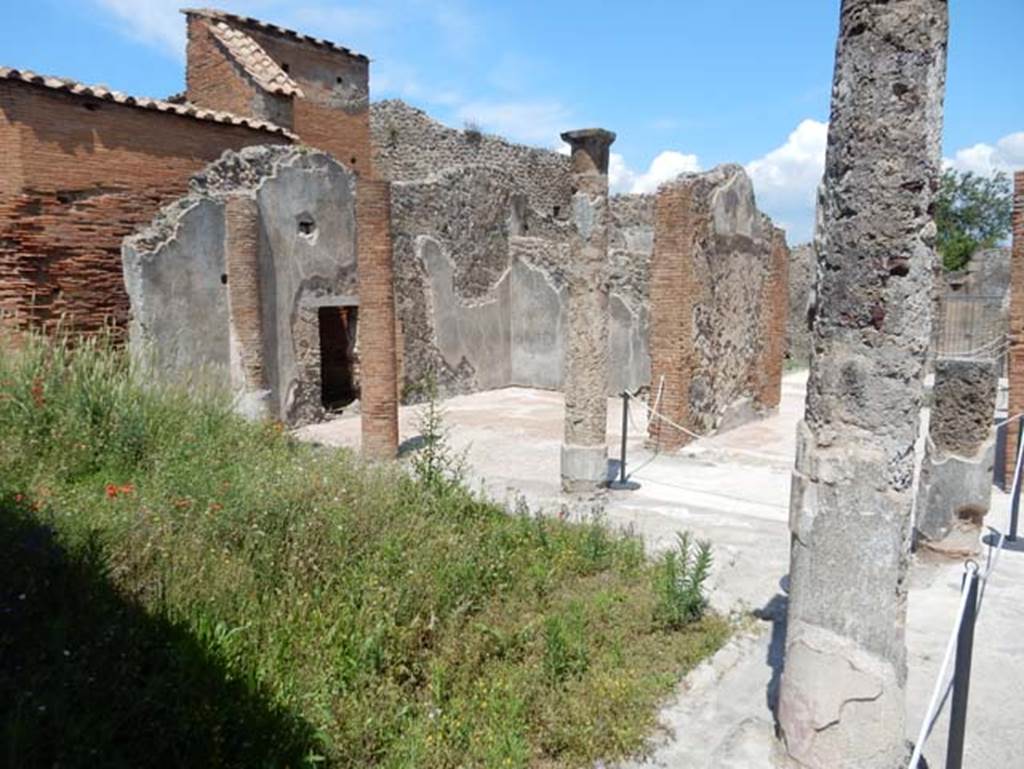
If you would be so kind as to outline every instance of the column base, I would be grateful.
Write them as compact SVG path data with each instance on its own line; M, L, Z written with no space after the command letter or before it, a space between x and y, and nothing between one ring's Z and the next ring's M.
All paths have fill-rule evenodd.
M561 450L561 484L564 492L583 492L597 490L608 485L607 450L606 446L580 446L563 444Z

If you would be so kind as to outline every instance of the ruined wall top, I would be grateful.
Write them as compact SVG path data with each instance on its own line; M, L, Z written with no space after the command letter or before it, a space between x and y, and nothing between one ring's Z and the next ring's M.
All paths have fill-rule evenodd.
M471 130L457 130L435 121L424 112L395 99L371 104L370 117L375 166L382 177L394 181L425 179L449 168L473 165L484 165L502 168L514 175L518 186L527 194L533 205L557 216L566 213L571 196L570 159L566 156L549 150L512 143L501 138Z
M202 199L220 201L231 195L254 195L267 180L276 176L281 168L293 165L303 158L308 158L311 163L337 165L328 153L291 145L256 145L236 151L228 150L189 180L189 193L163 207L148 225L125 238L125 243L138 254L154 251L173 236L183 213Z

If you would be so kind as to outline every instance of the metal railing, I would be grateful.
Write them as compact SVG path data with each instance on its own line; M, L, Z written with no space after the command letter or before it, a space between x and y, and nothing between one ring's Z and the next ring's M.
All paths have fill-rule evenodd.
M989 548L986 566L983 571L973 559L966 561L959 606L943 660L936 679L931 699L920 729L908 767L912 769L924 769L923 749L945 704L952 693L945 765L946 769L962 769L975 627L981 609L986 586L997 565L1005 542L1016 540L1022 469L1024 465L1024 441L1019 441L1013 480L1010 531L1006 537L991 526L989 530L995 538L995 545ZM1024 435L1024 414L1018 414L1005 422L1017 421L1019 435ZM947 681L950 662L954 663L952 677Z
M1001 359L1005 352L1008 322L1001 295L966 295L948 294L939 299L933 344L934 354L939 358Z

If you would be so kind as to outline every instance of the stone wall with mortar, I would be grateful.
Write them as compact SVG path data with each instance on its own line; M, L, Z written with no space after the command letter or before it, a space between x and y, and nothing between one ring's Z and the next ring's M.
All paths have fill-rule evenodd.
M745 422L772 405L776 379L781 377L782 324L786 315L778 315L773 304L785 305L785 260L770 220L756 209L751 181L740 166L726 164L706 173L682 175L658 190L654 253L650 268L651 316L652 398L661 391L661 409L668 418L694 432L703 434ZM678 430L655 422L651 429L651 438L670 448L684 445L690 437ZM766 347L777 350L778 362L766 360ZM769 377L762 373L771 365Z
M486 166L502 169L516 178L518 189L526 194L534 208L548 217L566 219L572 193L568 157L548 150L511 143L499 137L472 131L462 131L450 128L430 118L426 113L399 100L388 100L371 104L370 119L375 167L382 178L394 181L405 181L428 178L447 169L472 166Z
M245 374L234 370L240 363L232 353L232 340L240 335L252 338L252 329L241 328L251 318L232 318L227 295L232 278L225 252L225 200L242 194L254 198L260 225L257 248L262 339L262 374L267 391L240 391L240 408L247 413L267 413L292 425L311 421L322 416L318 308L357 305L355 176L325 153L298 148L263 146L228 153L191 180L191 192L163 209L150 226L123 242L124 283L131 301L130 344L133 352L163 375L188 377L203 368L229 373L232 382L245 382Z

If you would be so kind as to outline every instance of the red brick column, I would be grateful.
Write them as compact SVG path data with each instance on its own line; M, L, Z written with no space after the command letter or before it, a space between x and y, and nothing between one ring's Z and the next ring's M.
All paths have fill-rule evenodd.
M761 315L764 326L763 336L764 342L757 364L758 387L756 391L756 401L762 408L777 409L781 400L781 385L785 352L785 341L788 312L788 284L789 252L783 230L773 227L770 260L770 271L763 286L761 304Z
M249 391L266 389L259 259L259 239L260 227L258 207L255 198L245 195L232 195L225 200L225 263L230 329L231 366L233 383Z
M656 197L654 246L650 269L650 322L649 341L652 370L650 405L657 400L659 412L678 425L689 426L689 392L695 358L693 346L693 320L695 215L692 186L678 183L662 186ZM676 450L690 441L688 435L652 417L649 426L649 442L667 450Z
M390 183L360 177L357 184L358 270L360 307L359 314L362 448L365 455L379 459L392 459L398 454L398 395L396 349L396 322L393 267L390 231Z
M1024 412L1024 172L1017 172L1014 177L1013 220L1013 234L1011 258L1008 370L1008 417ZM1015 467L1018 431L1016 424L1011 424L1007 433L1005 464L1005 482L1007 489L1011 488Z

